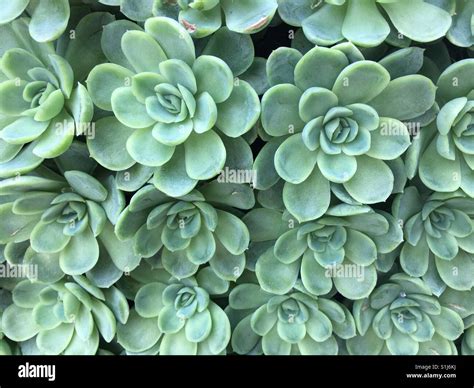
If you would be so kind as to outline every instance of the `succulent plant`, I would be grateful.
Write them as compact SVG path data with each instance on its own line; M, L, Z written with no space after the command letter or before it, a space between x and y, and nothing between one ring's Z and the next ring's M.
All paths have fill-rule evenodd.
M400 34L419 42L430 42L442 37L446 34L452 22L450 13L435 2L420 0L299 0L279 0L279 14L286 23L296 26L302 26L305 36L312 42L318 45L329 46L337 43L345 39L357 45L365 47L378 46L385 40L393 28Z
M8 0L4 5L0 11L0 25L8 23L17 18L25 12L32 18L29 24L29 32L34 39L39 42L47 42L52 41L60 37L65 30L68 24L70 13L70 6L68 0L44 0L40 1L20 0Z
M279 211L264 209L254 209L245 216L244 220L249 227L252 242L266 247L269 241L274 243L260 254L256 262L255 270L259 283L263 290L276 294L287 294L300 279L305 288L314 295L324 295L329 293L334 285L337 291L345 297L351 299L360 299L369 296L377 281L377 272L374 264L379 254L392 252L402 240L401 229L395 218L384 212L376 212L368 206L355 206L341 204L330 207L324 216L314 221L299 224L287 214L283 215L284 222ZM291 228L285 227L292 224ZM266 225L272 225L271 229ZM267 231L263 232L265 226Z
M385 161L396 159L407 149L410 143L409 131L401 120L412 120L425 113L434 105L435 87L429 79L420 75L406 75L392 80L388 71L381 65L372 61L363 60L362 55L351 45L328 49L321 47L314 48L304 55L294 66L294 81L273 86L264 95L262 101L262 126L270 136L289 136L278 148L275 154L275 167L278 175L286 181L283 191L283 201L289 212L301 222L315 219L323 215L329 206L331 183L341 184L351 197L360 203L369 204L385 201L393 191L394 175ZM353 63L354 55L360 55ZM317 65L320 71L313 71Z
M194 275L198 270L200 265L208 263L218 276L226 280L234 280L239 277L245 266L245 251L248 247L249 241L249 233L244 223L236 216L224 209L220 209L207 202L205 196L196 189L183 197L175 198L169 197L156 189L153 185L147 185L138 191L132 198L129 205L121 214L116 225L116 234L121 240L126 241L132 238L133 247L136 254L143 257L151 257L160 251L161 261L165 269L176 278L181 279Z
M462 347L462 354L465 355L474 355L474 326L472 323L472 318L469 323L470 323L470 325L466 330L463 336Z
M25 280L18 283L12 292L13 303L4 310L2 317L2 327L6 336L15 341L24 343L34 338L33 353L56 355L60 354L79 355L92 355L96 353L99 343L99 338L109 342L115 337L117 321L124 322L128 320L129 309L126 299L117 288L101 289L94 286L84 276L76 276L71 279L49 284L44 284Z
M186 355L215 355L224 353L230 338L230 324L228 318L224 312L210 297L213 291L224 292L228 286L211 271L202 270L197 276L179 280L170 277L166 272L162 273L163 281L149 282L138 290L135 297L135 307L131 312L127 322L118 326L117 337L119 342L128 352L137 353L154 353L159 351L159 355L171 355L175 354ZM209 289L203 288L204 284L209 286Z
M211 34L221 27L222 23L222 12L225 16L226 26L233 31L247 34L259 32L269 24L273 17L277 9L277 0L259 0L255 1L243 0L238 2L231 0L156 0L154 4L154 15L170 16L170 14L177 18L182 25L196 38L204 37Z
M15 264L16 257L23 257L27 262L38 263L50 268L49 276L53 276L53 281L59 280L64 274L73 275L81 275L93 269L99 261L100 252L117 265L122 271L128 264L129 270L138 265L140 257L135 255L116 239L105 209L108 207L106 200L113 201L106 188L95 178L81 171L65 171L65 180L51 174L49 178L38 176L24 176L0 181L0 192L7 200L0 205L0 212L2 219L2 228L0 234L0 244L4 244L4 256Z
M0 64L0 70L5 77L0 84L0 177L4 178L27 173L39 166L45 158L54 158L65 152L73 141L75 134L80 135L85 130L93 115L93 105L85 87L78 82L75 86L73 70L66 59L55 53L51 44L33 42L27 36L22 47L10 48L3 53ZM27 28L23 19L15 21L15 29Z
M0 13L0 355L337 355L470 355L474 354L474 0L11 0L2 2Z
M456 0L454 4L454 13L452 16L452 23L451 27L447 33L446 36L449 41L454 44L461 47L472 47L474 44L474 27L471 20L474 13L474 3L468 0Z
M403 222L405 239L400 255L400 265L406 273L414 277L424 277L437 295L441 294L446 285L457 290L470 290L474 285L474 280L471 275L474 270L473 246L474 238L474 199L469 197L460 191L452 193L420 193L416 187L412 186L406 188L404 193L396 195L392 207L394 217ZM442 282L434 282L436 278L441 278Z
M239 354L287 355L291 354L314 355L334 355L338 353L338 346L335 336L346 339L355 336L355 325L354 320L350 312L344 305L332 300L315 296L303 290L296 289L283 295L276 295L263 291L258 284L247 283L239 285L232 290L229 296L229 306L226 311L235 321L232 339L232 346L234 351Z
M420 137L419 146L415 147L411 155L421 155L419 166L419 175L424 184L431 189L440 192L453 192L461 188L470 196L474 197L474 175L472 171L474 167L474 127L472 115L474 111L474 82L471 76L474 69L474 59L465 59L450 66L440 75L437 84L436 100L440 107L436 122L427 127Z
M89 73L87 85L93 101L99 108L112 111L121 124L104 117L108 129L114 125L114 131L109 130L108 139L96 138L89 141L91 152L102 165L111 166L109 153L105 153L101 143L118 135L126 141L127 154L113 156L120 159L120 165L128 167L135 161L143 165L155 168L153 182L158 189L171 196L181 196L190 192L199 181L213 178L223 169L226 158L226 150L220 134L236 138L249 131L257 120L260 110L257 94L245 81L234 82L230 68L219 58L205 55L195 58L195 49L191 38L184 28L172 19L157 17L146 20L145 31L135 30L125 32L121 40L121 49L134 71L116 64L100 64ZM242 119L238 121L232 119L234 114L239 114ZM148 60L141 55L144 51L148 52Z
M346 343L349 354L385 354L402 355L425 354L457 354L456 348L453 341L460 337L464 329L463 321L458 313L449 307L443 306L431 292L430 288L420 279L403 274L394 274L388 281L374 290L370 297L354 302L353 313L359 336L349 339Z

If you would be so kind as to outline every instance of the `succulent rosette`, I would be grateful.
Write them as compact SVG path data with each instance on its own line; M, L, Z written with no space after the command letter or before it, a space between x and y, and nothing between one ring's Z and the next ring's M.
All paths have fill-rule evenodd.
M5 257L10 264L24 263L41 266L45 282L56 282L65 275L79 275L91 271L99 263L108 262L109 277L120 276L121 271L131 270L138 265L140 258L117 239L113 232L113 227L107 215L120 211L123 206L123 199L112 194L95 178L85 172L72 170L65 172L65 179L49 171L46 176L24 176L6 179L0 182L2 228L0 232L0 243Z
M279 13L282 19L287 23L294 26L301 26L307 39L316 45L329 46L335 44L345 39L359 46L366 47L378 46L390 35L391 29L413 40L420 42L429 42L445 36L452 23L450 10L444 8L436 2L421 0L292 0L279 0Z
M409 131L403 121L415 119L430 110L434 103L435 87L429 79L417 74L405 75L391 80L390 73L381 64L365 60L352 45L344 45L337 48L314 47L300 59L294 68L294 77L292 83L281 83L270 88L264 95L262 101L262 124L265 131L272 136L289 136L278 148L275 154L275 168L279 176L286 181L283 190L283 201L288 211L300 221L308 221L322 216L329 206L331 183L341 184L347 193L359 203L369 204L384 202L393 191L394 175L385 161L397 159L410 145Z
M425 281L432 287L434 293L440 295L446 285L457 290L470 290L474 284L474 280L471 276L474 270L473 250L474 238L474 199L467 196L461 191L450 193L420 193L416 187L412 186L406 188L404 193L396 195L392 207L392 212L395 217L403 222L405 239L400 255L400 265L406 273L415 277L425 277Z
M354 320L349 310L341 303L328 299L314 296L303 289L296 288L284 295L276 295L262 290L258 284L246 283L239 285L232 290L229 296L229 305L226 310L234 327L232 338L232 349L239 354L288 355L292 354L311 355L333 355L338 354L338 344L335 337L346 339L353 337L356 333Z
M125 296L116 288L101 289L91 284L85 276L75 276L58 282L47 284L25 280L18 283L12 291L13 304L9 305L3 313L1 323L5 336L21 344L23 354L65 355L93 355L97 352L100 338L109 343L115 336L117 323L128 321L129 309Z
M474 83L472 75L474 71L474 59L466 59L449 66L440 76L437 83L436 99L440 109L435 121L422 132L418 143L411 153L407 154L410 161L420 158L419 165L419 175L423 183L430 189L441 192L454 192L460 188L470 196L474 198L474 124L473 120L474 104Z
M305 288L314 295L324 295L330 293L333 287L347 299L359 299L367 297L376 286L377 274L375 265L378 255L391 252L402 242L402 231L395 218L387 213L373 210L368 206L355 206L340 204L331 207L324 216L314 221L299 224L287 214L282 216L280 212L264 208L251 210L243 219L249 227L253 251L262 251L256 261L255 270L259 283L263 290L276 294L287 294L300 279ZM264 225L273 225L267 230L263 232Z
M154 270L153 279L148 279L147 283L138 289L134 298L135 308L130 312L130 316L126 323L118 325L117 336L118 343L122 345L128 353L135 354L183 355L213 355L224 354L231 335L230 323L226 313L210 298L214 294L220 294L226 291L229 284L216 276L213 271L205 268L195 276L180 280L173 278L164 270Z
M427 354L431 355L440 354L458 354L453 341L460 337L464 329L463 321L460 315L454 310L442 304L432 293L429 287L420 279L403 274L394 274L387 282L376 288L368 298L354 302L353 313L359 336L349 339L346 343L349 354L383 354L402 355Z
M158 189L172 196L181 196L191 191L199 181L214 178L223 167L226 159L226 150L220 134L236 138L249 131L258 119L260 108L257 94L246 81L234 82L233 74L225 62L216 57L204 55L196 58L193 40L183 27L169 18L157 17L148 19L145 24L145 32L139 28L125 32L121 38L121 53L131 69L114 63L97 65L89 74L87 85L93 101L99 108L112 111L117 119L105 118L96 123L102 133L88 142L91 153L104 166L118 170L128 168L136 162L155 169L153 182ZM102 144L117 136L125 140L128 155L111 155L103 149ZM239 114L240 120L235 120L233 114ZM149 55L144 59L143 52ZM111 159L117 162L113 166Z
M208 263L214 272L224 280L236 280L245 269L245 252L249 244L249 233L245 223L221 205L209 203L201 192L194 190L184 197L172 198L159 191L152 185L147 185L138 191L132 198L129 206L124 209L117 222L115 230L118 237L125 242L131 239L134 251L137 255L148 258L160 253L162 266L176 278L181 279L194 275L202 265ZM203 193L208 193L208 197L212 199L212 192L215 186L226 186L218 182L203 187ZM227 193L238 193L234 185L228 185ZM253 198L251 191L247 186L246 194Z
M2 35L2 47L6 50L1 57L0 69L3 76L0 85L0 177L4 178L27 173L39 166L45 158L56 158L69 148L76 134L80 135L92 118L93 112L92 102L84 86L79 83L75 85L73 68L65 58L56 54L51 43L37 43L28 37L21 43L16 43L14 39L20 40L21 31L27 28L27 23L23 18L4 28Z
M440 303L450 308L458 313L464 321L464 326L465 330L462 336L460 350L462 355L474 355L474 329L473 331L474 323L474 305L472 302L474 299L474 287L469 291L459 291L447 288L440 297Z

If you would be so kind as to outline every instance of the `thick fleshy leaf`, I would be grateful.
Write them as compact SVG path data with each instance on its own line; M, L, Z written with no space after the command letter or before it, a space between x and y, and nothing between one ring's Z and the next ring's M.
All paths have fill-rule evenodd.
M396 2L387 2L382 5L389 16L391 21L399 32L411 39L421 42L429 42L437 39L445 35L451 25L451 18L449 13L444 10L439 6L422 1L417 1L404 0Z
M160 347L160 355L196 355L197 351L197 343L191 342L186 339L185 331L183 330L173 334L164 334Z
M83 232L72 237L68 244L60 254L60 264L61 268L66 274L73 275L79 275L84 273L93 268L96 263L97 263L99 255L99 247L97 242L90 229L86 228Z
M185 154L184 147L177 147L171 159L164 165L156 169L153 180L153 184L161 191L171 196L176 197L184 195L190 192L196 185L199 182L189 177L186 171L185 160Z
M43 253L53 253L58 252L65 248L70 240L70 236L63 234L64 225L56 222L48 223L39 222L32 231L30 238L32 248L38 252Z
M253 62L255 53L253 43L251 37L247 34L241 34L231 31L226 27L222 27L213 34L210 38L202 52L201 55L211 55L222 59L230 68L235 76L239 76L249 68Z
M74 325L69 323L62 323L62 324L53 329L49 330L41 331L38 335L36 339L37 347L41 350L42 354L51 355L58 355L65 350L71 340L74 333Z
M461 172L459 159L454 160L450 160L443 157L437 152L436 143L436 139L434 139L423 153L420 162L419 171L420 177L424 184L430 188L442 192L451 192L456 190L460 187L461 181Z
M168 249L164 248L162 252L162 262L165 269L175 277L181 279L194 275L198 271L198 266L187 259L185 250L181 250L174 252L170 252Z
M237 217L225 211L217 210L218 220L217 227L214 233L227 250L234 255L238 255L244 252L248 248L249 240L250 239L248 230L245 224Z
M127 151L134 160L143 165L153 167L161 166L170 160L174 152L175 147L166 145L159 142L153 137L151 128L141 128L143 129L138 129L133 132L126 142Z
M202 55L195 61L192 68L196 79L198 93L207 92L211 96L215 103L221 103L227 100L232 93L233 85L233 76L232 72L225 62L219 58L211 56Z
M226 17L226 23L230 30L241 33L251 34L261 30L269 24L277 8L277 0L242 0L236 3L232 0L222 0L221 2L222 8Z
M282 136L300 131L303 128L304 124L299 115L298 103L302 95L301 90L290 84L282 84L270 88L264 95L262 99L262 125L266 132L273 136Z
M94 137L88 137L87 140L88 149L94 159L103 166L113 171L120 171L131 167L136 162L128 153L125 147L127 140L134 132L134 130L122 124L114 117L105 117L96 121L96 132Z
M390 27L377 7L377 3L370 1L364 1L360 2L349 2L348 5L342 28L342 33L346 39L358 46L376 46L381 44L390 32Z
M340 41L344 38L342 34L342 28L345 15L345 8L337 5L323 3L321 7L314 12L312 2L310 8L313 12L311 16L306 18L303 21L302 25L304 34L308 40L315 44L326 46L332 45Z
M303 56L303 57L298 63L295 68L295 85L302 90L305 90L311 87L322 87L327 89L331 89L342 70L348 65L348 59L342 52L322 47L315 47ZM318 69L318 71L314 71L314 69Z
M153 37L158 43L168 58L173 58L182 60L191 66L195 59L195 51L192 39L184 27L177 22L169 18L163 17L148 18L145 23L145 31Z
M301 265L301 279L305 287L312 293L316 295L322 295L326 294L331 291L332 285L332 280L327 270L316 261L313 254L312 250L307 250L303 257Z
M474 263L470 254L463 251L460 251L454 259L448 261L440 258L435 258L436 266L438 272L443 282L450 287L457 290L464 291L470 290L474 285L474 280L470 275L474 269Z
M318 154L317 160L319 169L325 178L334 183L342 183L346 182L352 178L356 172L358 164L356 158L353 156L344 154L344 153L334 155L326 154L321 150Z
M413 355L417 354L419 347L419 343L407 334L404 334L399 331L395 329L392 333L392 335L386 342L387 347L391 354L396 355Z
M319 168L315 168L308 178L302 183L296 185L286 182L283 191L283 200L288 211L301 222L316 219L323 215L329 206L330 200L330 187L329 183L320 172Z
M294 69L299 60L302 58L302 54L298 50L285 47L280 47L271 53L266 64L266 72L270 86L274 86L280 84L294 84Z
M72 188L80 195L84 197L97 202L101 202L106 199L108 194L105 188L98 180L91 176L81 171L67 171L64 175L67 181Z
M371 144L367 154L369 156L376 159L387 160L392 160L400 156L410 146L410 136L407 127L401 122L395 119L381 117L380 120L380 124L378 129L371 132Z
M433 83L427 78L423 76L415 74L401 77L391 81L385 89L368 103L377 111L379 116L395 118L402 121L412 119L425 113L432 107L435 101L435 95L436 89Z
M307 242L305 238L299 239L297 238L298 232L297 228L292 230L288 231L279 237L275 244L274 249L274 254L282 263L289 264L301 257L308 247Z
M110 111L112 110L111 97L114 90L118 88L131 85L131 81L134 74L129 70L119 65L108 63L104 63L93 68L87 79L87 87L91 97L95 105L102 109Z
M118 324L117 329L117 341L126 349L135 352L141 352L150 348L158 341L162 334L158 327L156 318L143 318L134 310L132 310L129 318L126 324Z
M363 267L353 264L345 260L342 265L343 267L348 269L347 273L343 273L342 276L338 276L337 269L334 271L336 275L333 279L336 289L346 298L354 300L360 299L368 297L375 287L377 280L377 273L374 265Z
M290 264L284 264L277 259L273 252L273 249L268 249L258 260L256 266L256 274L262 289L268 292L281 295L286 293L293 288L298 276L300 268L300 261L298 260Z
M12 340L20 342L25 341L35 336L41 328L35 323L31 310L19 307L13 304L12 304L3 311L2 318L2 330L5 335Z
M148 127L156 121L148 115L146 106L138 101L134 95L131 87L121 87L114 90L111 97L111 104L113 112L119 121L130 128L143 128Z
M390 76L387 70L381 65L375 62L369 61L358 61L348 66L340 73L333 86L332 91L337 95L340 104L344 105L356 103L366 103L374 98L378 95L386 88L390 81ZM348 8L356 8L354 5ZM362 4L369 4L365 2Z
M275 154L275 168L278 173L284 180L293 184L299 184L308 179L312 172L316 163L317 153L308 149L305 144L301 134L296 134L291 136L282 143Z
M361 203L370 204L385 201L392 192L394 181L393 175L389 167L382 161L366 156L359 156L357 159L357 170L354 176L349 181L344 183L344 186L352 197Z
M196 102L196 110L195 114L193 118L193 128L195 132L200 133L206 132L214 126L217 120L217 108L216 104L210 95L206 91L197 97Z
M39 42L47 42L58 38L65 30L69 20L70 12L69 2L66 0L46 0L38 3L31 14L31 20L29 24L29 30L32 37Z
M222 169L224 166L226 158L226 150L224 145L217 133L212 130L210 130L200 134L191 134L184 144L186 171L190 178L198 180L203 180L210 179L217 175Z
M0 18L0 24L4 24L9 22L21 15L26 8L30 0L18 0L16 1L10 1L5 4L2 10Z
M239 80L237 84L234 83L233 89L228 99L217 105L217 117L216 126L225 134L230 137L235 138L247 133L254 125L258 120L261 111L258 96L254 89L246 81ZM239 120L234 119L238 116Z
M159 63L167 59L166 54L157 42L156 40L146 33L142 31L128 31L122 36L121 43L121 47L125 56L137 73L148 72L159 72L158 67Z

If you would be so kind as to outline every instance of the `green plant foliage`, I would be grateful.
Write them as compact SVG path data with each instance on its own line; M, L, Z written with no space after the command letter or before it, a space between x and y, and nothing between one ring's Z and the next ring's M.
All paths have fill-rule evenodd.
M101 64L94 68L89 75L87 85L93 101L99 108L112 111L121 125L109 118L99 119L100 131L106 132L88 142L97 161L105 166L111 166L111 152L105 152L102 143L109 142L110 136L115 137L120 130L121 143L117 141L116 148L123 148L125 141L128 154L122 153L118 162L122 166L128 166L130 157L136 162L149 167L155 167L153 182L158 189L172 196L181 196L190 192L199 181L214 178L225 165L227 151L220 134L235 138L247 133L258 119L260 108L257 94L246 81L234 81L232 72L223 60L216 57L205 55L195 58L195 49L191 38L183 27L168 18L157 17L146 20L145 31L133 30L126 31L121 38L121 49L129 68L116 64ZM238 113L242 118L238 121L233 120L233 115ZM148 52L148 59L143 58L143 51ZM116 130L110 131L109 126L114 126Z
M426 130L424 135L420 136L419 142L425 146L422 152L419 164L419 175L424 184L431 189L441 192L454 192L460 188L470 196L474 196L474 177L472 171L474 167L474 150L472 134L473 122L472 114L474 107L474 82L470 76L474 69L474 59L466 59L449 66L440 76L438 80L437 99L440 109L436 119ZM458 83L459 79L464 80L460 88Z
M348 196L358 203L371 204L385 201L393 191L395 176L386 161L395 160L407 150L411 142L409 132L403 121L415 120L428 112L435 102L435 87L429 79L417 74L411 74L392 79L388 70L380 64L363 59L362 55L353 45L341 45L331 49L320 47L313 48L288 69L277 65L278 60L267 63L267 74L279 82L285 81L277 73L293 71L293 78L286 80L292 82L273 85L264 95L262 101L262 126L270 136L288 136L276 150L274 158L276 172L286 182L283 191L283 201L288 211L300 221L308 221L321 217L329 207L332 184L341 185ZM298 56L295 51L280 51L281 57ZM315 66L320 68L319 72L312 71ZM317 201L313 200L316 193Z
M241 274L245 267L245 252L249 244L249 233L247 227L237 216L206 201L206 196L195 189L184 197L175 198L169 197L156 189L153 185L147 185L138 191L132 198L129 205L121 214L116 224L115 231L118 237L124 241L131 240L135 254L142 257L148 258L159 254L163 266L170 274L179 279L186 278L195 274L201 265L208 263L215 274L224 280L236 280ZM204 186L203 193L209 192L212 188ZM249 196L254 196L250 190Z
M235 317L232 345L237 354L293 355L335 355L338 351L338 345L335 337L347 339L355 335L355 323L348 309L343 305L329 299L319 298L303 290L296 290L287 294L277 295L263 291L257 284L248 283L239 285L233 289L229 296L228 314Z
M463 333L464 327L463 321L457 312L439 302L432 294L429 288L422 280L403 274L394 274L389 281L375 290L369 298L354 302L353 313L359 336L349 339L346 344L350 354L378 354L407 355L422 354L433 355L440 354L449 355L458 353L453 342Z
M302 26L305 36L312 42L319 45L327 46L335 44L345 39L363 47L370 47L379 45L385 40L392 30L418 42L429 42L445 36L452 23L450 9L445 9L434 2L422 0L329 0L279 0L279 13L283 20L291 25ZM464 7L460 4L460 8Z
M254 209L243 218L251 230L252 249L258 251L271 243L270 247L262 252L256 262L255 271L260 285L265 291L277 294L287 294L300 280L308 291L315 295L324 295L329 293L333 287L347 299L360 299L369 296L377 283L377 273L375 263L379 255L392 252L402 240L402 232L400 226L392 216L383 212L376 212L368 206L340 204L332 207L319 220L299 224L287 214L282 215L278 211L267 209ZM262 234L263 226L274 224L274 228ZM291 227L285 229L285 222ZM278 218L283 218L278 226Z
M474 0L3 0L0 9L0 355L458 355L474 355Z
M99 332L102 339L109 342L115 337L118 322L127 322L129 314L129 309L126 299L121 292L114 287L102 290L90 284L84 276L78 276L73 279L49 284L36 283L26 280L18 283L12 292L13 303L5 309L2 315L2 327L6 335L15 341L22 342L30 340L35 340L35 349L29 354L64 355L92 355L97 352L99 341Z
M474 286L472 275L474 268L472 257L473 250L471 246L474 241L474 231L473 227L474 205L474 200L461 192L445 193L420 194L416 187L406 187L404 194L398 194L393 203L393 215L404 223L405 240L400 255L400 265L406 273L415 277L425 277L432 288L433 292L438 295L443 291L446 285L456 290L469 290Z
M180 280L171 277L168 281L161 281L150 282L138 289L135 298L135 309L131 311L130 318L125 324L119 325L117 335L118 342L125 348L127 352L147 354L158 352L163 355L211 355L224 354L231 335L230 323L226 314L210 297L214 291L219 292L223 282L211 271L204 269L196 276ZM163 270L162 277L170 276ZM224 290L229 286L224 284Z
M40 279L48 282L61 279L64 275L80 275L92 270L105 260L109 262L111 276L115 272L130 270L138 265L140 256L133 253L130 248L124 249L115 245L119 241L113 233L113 226L108 218L106 209L110 211L113 206L118 206L120 211L120 201L114 201L107 189L95 178L81 171L66 171L63 178L50 179L38 176L26 176L6 179L0 182L1 193L7 196L0 206L0 212L2 220L2 227L0 238L6 260L13 265L21 263L45 266ZM102 250L103 258L99 261Z

